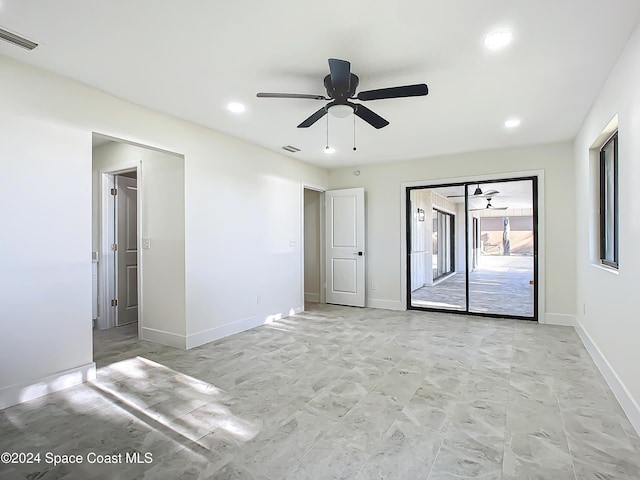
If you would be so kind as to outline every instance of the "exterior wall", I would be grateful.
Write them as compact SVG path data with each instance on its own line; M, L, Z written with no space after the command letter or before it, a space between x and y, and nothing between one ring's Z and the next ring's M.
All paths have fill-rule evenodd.
M638 290L638 273L640 269L640 220L637 207L640 184L640 72L640 27L636 29L626 48L588 114L575 142L575 170L577 217L576 245L577 249L577 327L587 345L591 345L591 352L613 389L636 429L640 432L640 377L636 368L640 362L640 351L637 346L640 333L638 306L635 302ZM599 265L599 195L598 148L604 140L601 135L613 118L617 117L619 137L619 259L619 271L613 271Z

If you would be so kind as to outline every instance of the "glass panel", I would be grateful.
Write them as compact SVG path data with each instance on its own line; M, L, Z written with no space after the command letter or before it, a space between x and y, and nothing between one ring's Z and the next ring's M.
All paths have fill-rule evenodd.
M469 276L469 312L530 317L534 317L534 265L533 180L521 180L480 184L482 194L474 195L476 185L469 186L469 224L475 227L470 229L470 234L478 237L470 238L469 245L478 246L469 252L469 262L472 267Z
M614 157L614 142L610 142L604 150L604 191L604 226L605 230L604 234L605 244L604 259L610 262L615 262L614 251L615 240L614 236L615 228L615 186Z
M411 288L411 307L466 311L466 285L464 253L465 249L464 238L464 185L432 188L416 189L410 191L411 224L409 261ZM461 256L461 261L456 261L456 255ZM457 217L462 220L456 224Z

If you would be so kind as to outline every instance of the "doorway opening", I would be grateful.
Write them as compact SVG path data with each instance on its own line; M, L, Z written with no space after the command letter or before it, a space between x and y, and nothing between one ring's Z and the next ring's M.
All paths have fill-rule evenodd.
M92 142L93 198L93 235L92 247L95 271L93 299L94 323L95 330L108 330L118 327L118 335L122 335L139 337L141 310L141 276L142 268L140 256L141 208L141 196L139 190L142 182L140 159L128 158L119 150L125 143L113 138L94 133Z
M440 280L444 277L449 275L455 271L455 215L451 213L445 212L433 207L432 214L432 247L433 251L432 258L432 269L434 282Z
M303 305L307 303L325 303L324 280L324 254L323 249L324 227L324 192L316 189L303 187Z
M183 155L116 138L94 133L92 157L93 187L93 223L92 248L97 259L97 315L94 334L94 362L105 352L99 342L107 333L119 340L121 332L130 332L130 336L184 349L184 327L186 323L185 204L185 159ZM118 341L108 343L118 346ZM121 221L115 222L116 214Z
M507 318L538 320L538 267L537 263L538 231L537 177L466 182L406 188L407 222L407 305L409 309L452 312Z

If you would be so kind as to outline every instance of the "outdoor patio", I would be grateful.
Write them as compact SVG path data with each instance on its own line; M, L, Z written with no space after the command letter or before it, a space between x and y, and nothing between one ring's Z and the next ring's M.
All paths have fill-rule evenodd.
M489 313L501 315L511 315L529 317L533 318L534 310L533 306L534 286L528 282L534 279L533 270L533 256L494 256L480 255L478 268L469 274L469 311L476 313ZM412 292L411 305L415 307L446 309L465 311L465 272L458 272L431 286L425 286Z

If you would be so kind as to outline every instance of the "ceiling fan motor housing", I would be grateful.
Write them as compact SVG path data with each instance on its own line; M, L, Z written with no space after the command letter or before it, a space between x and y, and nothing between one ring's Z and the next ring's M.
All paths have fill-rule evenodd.
M328 97L333 98L336 104L346 104L349 98L355 97L355 92L359 84L359 77L351 72L349 85L347 89L335 89L331 79L331 75L327 75L324 79L324 85L327 91Z

